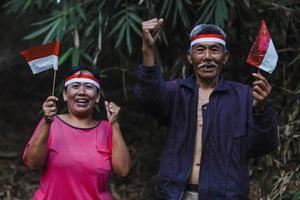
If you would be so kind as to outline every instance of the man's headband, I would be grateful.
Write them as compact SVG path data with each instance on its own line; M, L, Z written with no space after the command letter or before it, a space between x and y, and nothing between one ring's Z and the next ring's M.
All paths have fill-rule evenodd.
M226 46L226 44L224 36L220 34L200 34L192 37L190 47L191 47L195 44L205 42L216 42L222 44L225 48Z
M65 79L65 83L64 85L66 88L69 84L77 82L85 83L89 83L94 85L97 89L100 89L100 81L96 78L93 76L89 74L83 74L85 73L81 74L80 73L78 74L74 74L69 76Z

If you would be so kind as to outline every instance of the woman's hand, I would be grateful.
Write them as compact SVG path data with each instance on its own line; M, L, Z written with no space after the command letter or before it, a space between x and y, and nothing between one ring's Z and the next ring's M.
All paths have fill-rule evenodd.
M56 103L58 100L58 98L54 96L49 96L43 104L42 109L43 109L44 117L46 123L49 124L53 121L53 117L57 114L57 110Z
M111 102L105 101L105 109L106 107L108 121L112 124L118 123L118 115L121 108L118 106L113 102Z

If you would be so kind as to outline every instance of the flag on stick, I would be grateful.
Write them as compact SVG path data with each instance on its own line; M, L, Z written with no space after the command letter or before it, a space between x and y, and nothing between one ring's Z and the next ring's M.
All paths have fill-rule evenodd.
M21 53L24 57L28 63L34 75L35 74L44 71L51 68L54 68L54 70L58 70L58 57L60 45L61 44L57 41L46 44L38 46L22 51Z
M272 73L276 66L278 60L278 56L275 48L264 20L262 20L261 26L259 32L253 45L251 49L246 62L263 70L269 73Z

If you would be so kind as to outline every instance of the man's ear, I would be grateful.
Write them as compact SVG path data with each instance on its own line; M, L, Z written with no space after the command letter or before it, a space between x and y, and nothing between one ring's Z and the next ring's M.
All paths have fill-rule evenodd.
M186 57L187 55L187 59L190 65L191 63L192 65L192 61L190 52L189 51L191 50L188 51Z
M67 99L67 94L65 93L67 93L66 89L63 89L63 98L66 103Z
M229 58L230 54L229 50L228 52L227 50L225 53L223 64L225 65L227 62Z

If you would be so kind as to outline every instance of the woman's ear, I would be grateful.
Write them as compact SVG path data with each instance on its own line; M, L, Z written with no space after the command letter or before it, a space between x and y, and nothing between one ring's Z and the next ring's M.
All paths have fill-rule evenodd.
M192 64L191 54L190 53L190 49L187 53L187 59L190 65L191 64Z
M66 89L63 89L63 98L66 103L67 100L67 93Z
M101 98L100 92L101 91L97 92L96 100L95 103L99 103L100 101L100 96Z

